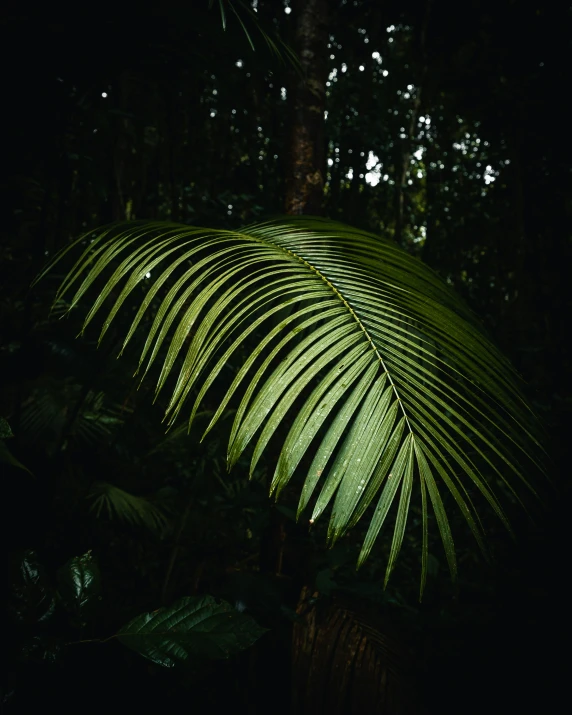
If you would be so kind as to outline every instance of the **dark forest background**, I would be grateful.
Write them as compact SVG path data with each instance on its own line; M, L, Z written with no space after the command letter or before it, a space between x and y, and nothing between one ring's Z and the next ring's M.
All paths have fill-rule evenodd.
M131 355L116 359L121 324L98 351L93 336L75 340L82 326L74 314L62 321L48 311L61 275L55 274L30 291L30 285L49 257L80 234L115 220L154 219L233 229L284 211L293 94L301 76L288 55L302 3L263 0L223 5L196 0L184 3L167 0L155 5L95 5L72 8L9 2L1 17L3 64L3 140L0 239L0 412L13 432L1 449L2 490L10 565L4 623L8 660L1 676L5 712L28 712L40 706L85 712L187 708L197 712L229 706L237 713L356 712L358 699L373 712L494 713L536 708L545 713L566 699L570 621L568 602L571 392L570 298L572 179L568 136L572 7L564 2L468 1L461 6L429 0L405 3L328 0L327 85L323 147L326 170L321 207L323 215L390 237L439 272L465 299L523 377L528 398L544 422L558 491L533 526L522 517L516 546L493 524L489 529L498 559L484 565L459 519L460 583L458 593L449 584L442 554L435 549L426 596L417 603L419 535L414 530L387 589L383 591L384 545L356 575L359 528L328 552L320 525L311 530L294 523L295 495L287 492L276 506L267 498L268 458L250 483L246 461L227 475L223 458L228 422L203 444L184 425L166 436L161 421L165 405L152 400L152 384L137 389ZM115 642L68 644L108 636L136 615L197 593L215 595L252 615L268 632L253 646L230 660L201 663L181 672L162 669ZM90 551L100 573L101 592L82 617L53 599L62 565ZM352 628L371 643L386 693L383 697L357 678L355 662L331 654L356 649ZM301 628L317 622L321 656L310 674L297 656ZM205 420L217 406L216 393L204 407Z

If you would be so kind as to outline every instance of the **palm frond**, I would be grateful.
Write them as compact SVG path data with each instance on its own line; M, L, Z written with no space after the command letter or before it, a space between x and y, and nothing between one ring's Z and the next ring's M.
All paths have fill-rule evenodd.
M156 505L144 498L133 495L107 482L95 482L86 498L92 500L90 510L99 518L104 511L109 519L118 518L132 525L142 526L159 533L163 532L168 522L167 517Z
M122 424L127 414L131 411L130 407L113 402L101 391L96 392L91 390L82 398L84 387L69 380L59 380L51 379L40 382L33 390L24 404L22 414L22 422L23 438L28 441L43 440L57 440L67 426L68 434L83 443L95 443L108 438L116 428ZM80 404L72 424L68 424L70 412L72 415L79 400Z
M509 529L505 500L524 500L528 492L535 494L529 468L543 469L542 433L522 395L518 377L464 303L431 270L386 239L327 220L296 217L246 227L236 232L154 223L133 223L103 230L84 250L59 290L55 300L67 299L72 309L104 274L108 274L85 320L86 327L107 304L100 341L136 287L150 274L149 288L127 331L124 348L137 330L148 331L138 366L144 377L155 362L161 362L157 393L173 378L165 420L171 426L194 390L191 423L207 391L249 338L258 341L237 372L204 434L217 422L234 396L238 401L228 448L228 465L234 464L256 436L251 470L269 443L288 425L270 488L277 498L304 460L314 455L300 492L299 516L312 502L314 520L331 505L328 539L332 544L377 501L358 562L365 561L390 512L395 520L386 579L390 574L402 544L414 486L419 485L423 512L422 585L427 571L428 517L434 515L453 577L457 571L453 539L442 496L449 491L482 549L486 537L473 499L480 494ZM142 318L158 304L146 324Z
M251 49L255 51L256 47L248 28L244 18L248 20L261 36L271 53L284 64L287 60L300 73L300 62L295 52L284 42L276 35L273 37L265 31L256 14L250 6L240 0L218 0L218 6L223 30L227 29L227 21L228 11L234 15L240 26L246 38ZM215 0L209 0L209 9L212 9Z

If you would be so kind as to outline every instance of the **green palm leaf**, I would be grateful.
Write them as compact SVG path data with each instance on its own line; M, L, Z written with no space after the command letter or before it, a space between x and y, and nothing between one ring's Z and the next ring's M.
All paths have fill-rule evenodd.
M251 49L254 51L256 47L243 16L258 31L272 54L284 63L287 59L295 69L299 70L299 61L293 50L276 35L274 39L265 31L261 24L257 15L249 5L239 0L218 0L218 6L223 30L227 29L227 16L229 12L233 14L238 22L246 38ZM209 0L208 6L210 10L215 3L214 0Z
M86 498L91 500L90 509L99 518L104 510L110 519L116 517L132 525L144 526L155 532L163 533L169 521L164 513L156 505L144 498L129 493L107 482L94 482Z
M84 394L84 387L68 379L50 379L38 381L23 405L21 426L23 431L23 438L27 443L43 439L52 444L56 444L63 435L67 435L85 444L94 443L108 439L115 429L124 422L125 415L132 410L128 406L112 402L102 391L96 392L91 390ZM77 406L77 411L70 425L69 414L73 414Z
M531 467L542 470L543 454L539 427L521 394L518 378L504 357L487 338L474 315L434 273L391 242L369 233L326 220L295 217L252 226L233 232L155 223L136 223L108 228L89 241L79 239L84 250L56 295L73 309L103 276L107 276L86 317L85 327L106 307L100 340L118 314L126 315L128 300L144 280L149 286L126 333L124 348L138 330L148 335L138 364L144 375L155 362L161 361L157 393L172 379L165 419L171 426L192 393L191 422L207 392L229 361L236 359L248 338L259 340L238 369L206 432L215 424L235 396L238 402L228 448L228 463L232 466L256 437L251 472L271 440L287 426L270 490L278 497L305 459L313 458L302 487L298 515L313 501L313 520L333 503L327 539L331 544L355 524L378 498L358 563L362 564L391 512L394 524L386 581L402 546L412 494L418 485L422 508L422 589L426 577L430 511L437 524L452 575L456 574L455 548L441 493L449 491L483 551L486 540L473 498L480 493L507 527L506 499L522 501L528 492L535 494L529 475Z

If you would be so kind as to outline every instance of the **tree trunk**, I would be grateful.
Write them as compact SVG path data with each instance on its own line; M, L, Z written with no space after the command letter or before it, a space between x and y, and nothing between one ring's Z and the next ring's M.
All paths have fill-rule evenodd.
M300 63L301 75L295 83L292 104L291 132L286 172L286 187L285 212L294 215L307 214L319 215L322 211L325 171L324 118L327 73L328 11L327 0L302 0L293 7L297 17L295 44Z
M340 595L329 601L319 598L319 594L304 588L297 611L300 621L295 623L293 638L293 692L292 713L299 715L360 715L364 713L375 713L379 715L421 715L425 712L416 695L413 664L409 651L398 634L392 633L388 624L382 623L376 610L361 604L354 598L344 600Z
M407 670L408 658L399 640L376 627L377 620L365 607L358 611L338 598L331 601L311 598L312 590L307 584L302 590L297 609L298 618L293 627L292 646L292 691L291 712L297 715L337 715L370 712L398 715L418 715L421 711L413 701L411 683ZM327 72L327 0L301 0L293 11L297 13L296 46L303 76L298 79L291 97L293 111L289 152L286 168L286 191L285 210L289 215L322 214L325 173L325 143L324 118ZM301 539L299 543L308 548L308 541Z
M394 239L399 245L403 245L404 212L405 204L405 193L408 187L407 182L410 171L410 163L412 148L416 133L419 114L421 106L423 93L428 71L428 65L426 43L426 38L431 6L431 0L427 0L425 15L419 38L419 52L421 65L417 90L411 113L409 125L406 138L403 143L401 152L397 149L395 168L395 228Z

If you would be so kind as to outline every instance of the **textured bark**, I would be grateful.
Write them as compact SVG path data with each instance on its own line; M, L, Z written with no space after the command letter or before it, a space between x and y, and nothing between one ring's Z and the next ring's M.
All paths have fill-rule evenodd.
M313 602L311 589L304 586L297 610L299 620L294 624L292 646L292 692L291 713L298 715L361 715L365 713L381 713L387 715L419 715L422 711L413 703L411 681L408 674L408 655L398 638L389 636L386 628L375 627L375 618L338 599L325 606L322 598L317 604ZM293 10L297 13L296 46L303 74L296 84L292 97L293 111L288 161L286 171L286 192L285 209L288 214L322 214L323 188L326 171L325 156L324 118L327 72L327 0L301 0Z
M405 193L408 187L407 182L410 172L411 151L417 125L421 103L421 95L423 84L423 78L418 89L416 98L413 105L407 136L404 149L397 153L396 165L395 202L395 214L396 218L395 225L394 240L400 245L402 245L403 238L405 199ZM424 68L423 74L426 73Z
M297 17L295 44L301 67L301 75L295 85L292 101L293 111L288 160L286 171L286 188L285 211L289 214L318 214L322 213L323 191L325 172L324 124L327 71L327 29L328 9L327 0L302 0L294 7Z
M300 620L294 624L293 641L293 692L292 713L300 715L358 715L373 713L388 715L423 715L424 711L415 697L410 655L399 637L390 633L387 624L379 624L379 617L361 608L357 611L355 599L345 602L337 598L328 605L313 602L310 589L304 588L297 611Z

